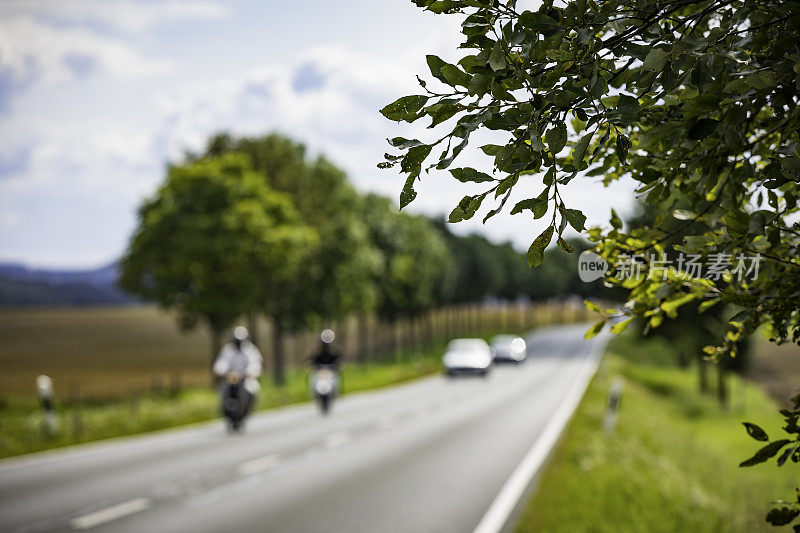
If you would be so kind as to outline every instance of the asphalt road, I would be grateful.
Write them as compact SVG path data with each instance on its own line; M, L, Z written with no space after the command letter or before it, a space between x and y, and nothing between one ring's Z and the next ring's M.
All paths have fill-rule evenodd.
M121 440L105 442L0 462L0 531L44 531L89 529L99 531L203 531L370 532L382 531L425 532L471 532L567 396L578 375L590 364L589 355L604 340L583 341L584 325L542 330L528 338L532 356L520 366L496 366L488 378L464 377L449 380L439 375L391 388L342 397L334 404L332 415L323 419L311 403L252 416L244 435L226 435L222 421Z

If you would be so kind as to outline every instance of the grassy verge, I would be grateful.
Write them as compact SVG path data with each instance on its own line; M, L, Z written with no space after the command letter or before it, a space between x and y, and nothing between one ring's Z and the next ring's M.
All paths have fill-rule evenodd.
M771 500L791 495L797 480L793 466L776 467L774 462L746 469L736 466L755 452L760 444L746 436L741 421L753 421L777 435L780 422L774 402L757 386L734 377L731 382L732 400L730 408L721 409L713 398L699 394L695 373L674 368L668 345L635 342L625 337L615 340L560 443L540 477L537 488L519 517L516 530L521 533L536 531L614 531L768 531L772 528L763 520ZM624 386L616 429L609 434L602 430L609 388L615 379L623 379Z
M43 415L33 400L21 398L8 400L0 411L0 457L10 456L96 440L140 433L218 418L218 399L215 391L208 387L187 388L174 395L167 394L142 396L126 400L58 406L59 432L49 436L43 431L44 423ZM343 368L342 385L345 393L382 387L420 377L441 370L440 359L445 342L441 340L424 350L405 353L392 362L363 364L348 364ZM262 392L258 399L257 409L268 409L309 400L308 373L302 369L294 369L287 375L287 385L278 388L266 378L262 382Z

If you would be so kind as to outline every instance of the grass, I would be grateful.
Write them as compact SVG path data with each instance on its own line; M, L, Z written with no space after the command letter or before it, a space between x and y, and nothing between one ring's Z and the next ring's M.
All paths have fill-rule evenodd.
M210 358L209 337L202 325L189 332L178 331L174 315L151 306L122 307L35 309L0 309L0 402L35 396L34 381L37 375L46 374L53 379L57 399L61 402L108 401L152 394L171 387L175 381L182 387L208 384ZM542 304L522 314L511 306L504 315L497 309L483 309L481 316L484 331L502 331L505 325L513 329L524 329L523 325L548 323L553 320L564 321L586 320L585 313L574 308L559 309L557 305ZM286 337L287 366L296 366L317 347L319 333L308 332ZM351 319L337 324L337 345L344 354L355 354L359 336L356 321ZM379 340L386 348L388 329L370 318L371 355L380 355L374 341ZM270 326L264 319L258 323L259 337L267 366L271 360ZM397 329L400 344L410 339L408 324L401 321ZM445 336L443 315L440 310L435 317L439 336Z
M148 305L106 308L39 309L0 309L0 391L4 399L34 395L34 379L39 374L48 374L54 381L56 394L60 400L90 399L94 400L111 398L119 395L142 394L179 376L183 385L198 385L208 382L209 340L202 327L183 334L178 330L173 316Z
M218 399L215 391L207 386L183 389L175 394L165 393L109 402L101 401L78 404L60 404L57 410L60 430L49 437L44 430L44 417L33 399L17 398L7 401L0 413L0 457L4 457L114 437L135 434L218 418ZM342 373L343 393L347 393L382 387L440 371L440 359L444 343L439 341L426 350L409 352L392 362L365 364L350 364L344 367ZM267 378L262 379L262 391L258 398L257 409L268 409L309 400L308 373L296 367L288 372L286 385L278 388Z
M208 340L201 330L184 335L177 331L173 317L152 307L124 307L120 308L0 310L0 458L113 437L135 434L213 419L218 416L218 401L215 391L209 387L209 359ZM370 362L359 364L345 362L342 383L345 393L387 386L439 371L444 340L440 340L425 348L402 350L399 357L383 355ZM277 388L265 377L257 408L266 409L309 400L308 376L299 363L319 342L315 333L287 339L288 370L287 385ZM580 308L562 308L546 304L517 315L490 309L482 311L480 326L484 333L506 333L508 329L523 329L524 324L587 320L586 314ZM51 436L44 432L44 419L34 394L34 378L43 372L54 380L59 430ZM352 321L337 328L337 346L345 354L354 354L356 337ZM408 340L408 325L399 324L400 339ZM271 358L266 345L265 361L268 366ZM269 329L262 323L259 330L262 335Z
M747 436L740 422L754 421L776 436L780 422L775 402L757 385L735 377L731 378L732 402L728 409L721 408L712 397L699 394L695 372L675 369L668 344L635 342L630 336L614 340L600 368L554 454L539 479L534 494L522 510L516 528L518 533L537 531L555 532L766 531L773 529L763 520L771 500L793 496L797 480L794 466L776 467L774 461L751 468L738 468L738 463L752 455L760 445ZM615 379L622 379L624 384L616 428L608 434L602 430L609 388Z

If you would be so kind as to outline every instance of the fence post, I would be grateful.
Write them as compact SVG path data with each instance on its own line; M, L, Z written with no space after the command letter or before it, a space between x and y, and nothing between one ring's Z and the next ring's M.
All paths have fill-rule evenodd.
M44 426L45 432L49 435L53 435L57 430L57 421L54 412L54 396L52 379L45 375L39 375L36 379L36 386L44 414Z

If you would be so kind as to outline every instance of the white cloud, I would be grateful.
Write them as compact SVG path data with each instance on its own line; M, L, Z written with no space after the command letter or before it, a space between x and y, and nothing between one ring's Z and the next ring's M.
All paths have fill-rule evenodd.
M98 23L108 27L127 32L141 32L163 24L186 19L215 19L228 16L231 12L224 4L217 2L189 0L163 0L156 2L144 2L132 0L41 0L34 2L27 0L7 0L0 5L0 16L35 14L40 18L60 23L75 24Z
M451 61L457 22L452 16L422 40L398 43L392 55L340 41L323 47L319 41L288 59L279 53L257 65L213 77L226 56L208 58L208 72L188 74L181 63L166 66L176 58L148 58L136 44L137 39L98 30L86 21L105 24L122 31L141 32L171 18L224 16L224 10L206 2L169 2L163 12L156 3L112 2L91 2L31 4L53 7L48 17L21 12L27 3L11 2L0 4L0 71L12 72L15 82L28 85L0 121L0 211L0 259L22 259L40 264L80 266L112 260L121 252L134 225L136 209L143 197L152 193L163 178L165 162L180 160L185 150L201 150L209 135L223 129L239 135L257 135L277 130L307 144L312 154L323 153L349 173L357 187L397 198L404 179L395 170L381 171L375 167L387 150L386 137L403 136L431 140L436 133L421 124L398 124L385 120L377 110L399 96L420 91L413 74L426 72L424 54L433 52ZM565 193L568 205L586 210L591 224L607 221L609 205L630 204L630 187L624 184L608 189L587 180L574 180ZM444 172L424 173L419 196L409 209L430 214L447 213L468 190ZM479 230L496 239L510 239L523 249L539 231L541 221L503 214L482 226L479 219L454 226L455 231ZM519 198L540 192L541 180L533 176L518 185ZM460 165L469 164L487 170L488 160L474 150L463 153ZM492 133L475 134L473 147L492 140ZM17 169L3 175L3 167ZM0 104L4 91L0 77Z
M169 117L170 153L176 156L185 149L200 149L211 132L223 130L236 134L259 134L276 129L308 144L314 152L323 153L345 169L359 188L378 192L396 199L403 182L396 170L380 170L375 167L385 151L392 151L384 139L398 135L430 140L436 134L421 124L397 124L386 120L378 112L379 108L400 95L420 91L410 73L412 56L397 58L391 63L362 51L353 51L343 47L312 49L294 64L256 69L237 80L226 80L198 90L190 96L182 93L161 100ZM624 181L607 188L596 179L576 179L563 193L570 206L587 212L589 225L607 223L610 205L617 206L623 215L628 212L633 185ZM499 214L484 226L481 222L484 213L495 205L489 201L474 220L454 226L457 232L481 231L498 240L510 240L520 248L525 248L545 224L524 215ZM447 213L463 195L481 191L456 182L448 173L435 170L422 175L418 198L409 209L433 215ZM476 149L482 144L498 140L497 134L490 132L474 134L471 148L465 151L454 166L472 165L490 171L491 162ZM507 212L516 200L538 194L543 186L540 177L530 176L525 178L506 208ZM297 73L311 66L316 78L310 88L298 90L294 83Z
M37 82L54 84L77 80L97 72L103 72L123 80L130 80L165 72L169 65L165 60L146 58L121 40L104 36L93 31L81 28L51 26L41 22L31 15L18 15L0 19L0 70L8 73L17 85L29 85Z

